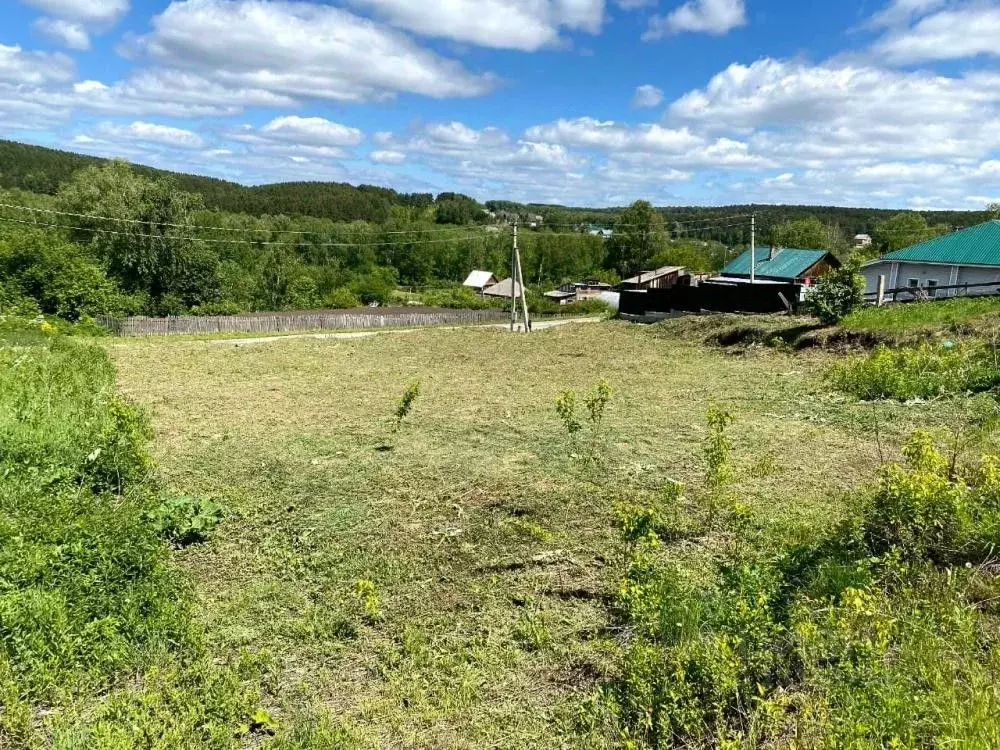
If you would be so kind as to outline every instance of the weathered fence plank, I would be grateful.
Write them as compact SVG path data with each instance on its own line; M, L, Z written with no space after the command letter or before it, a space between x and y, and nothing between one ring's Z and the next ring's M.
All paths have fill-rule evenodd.
M230 333L274 333L340 329L406 327L452 324L456 325L485 323L504 320L507 313L498 309L476 310L458 310L443 309L411 311L405 310L379 311L289 313L285 314L251 314L232 316L170 316L165 318L137 317L117 318L105 316L98 317L98 322L115 336L130 337Z

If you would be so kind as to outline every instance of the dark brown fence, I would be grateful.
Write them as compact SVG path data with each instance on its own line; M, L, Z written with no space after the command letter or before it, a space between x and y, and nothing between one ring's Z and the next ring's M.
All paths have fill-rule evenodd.
M449 324L463 325L503 321L509 313L497 309L475 310L451 310L361 309L348 311L295 313L254 314L208 317L187 316L158 318L142 317L119 318L101 317L97 321L114 335L130 337L164 335L274 333L342 329L400 328Z
M646 291L622 291L620 301L620 312L625 315L640 316L676 312L725 312L770 313L787 311L788 307L797 308L801 286L793 284L764 284L703 282L696 286L679 286L668 289L653 289Z

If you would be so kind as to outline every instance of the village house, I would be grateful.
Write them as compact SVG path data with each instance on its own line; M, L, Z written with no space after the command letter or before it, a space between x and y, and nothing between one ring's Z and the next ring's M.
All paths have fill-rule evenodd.
M563 284L559 289L546 292L544 296L563 305L575 302L602 298L602 296L612 291L613 287L607 283L595 281L580 282Z
M655 289L667 289L683 283L691 278L686 275L684 267L667 266L641 273L633 277L623 280L620 285L621 291L637 291Z
M754 254L754 281L809 285L816 279L830 271L841 267L841 263L830 251L771 247L757 249ZM751 278L751 251L747 250L727 264L712 281L748 282Z
M478 294L482 295L486 289L499 283L494 274L487 271L473 271L463 283L463 287L474 290Z
M873 244L873 240L871 236L867 234L857 234L854 238L854 249L864 249L869 247Z
M483 296L492 298L509 299L512 297L512 286L513 288L513 296L520 297L521 293L521 285L510 278L508 278L483 290Z
M903 299L910 299L943 296L1000 294L1000 220L993 220L963 230L931 239L885 255L863 265L862 272L866 280L866 292L871 295L878 294L879 276L885 277L885 291L905 290ZM898 291L891 296L900 298ZM939 291L938 287L950 287Z

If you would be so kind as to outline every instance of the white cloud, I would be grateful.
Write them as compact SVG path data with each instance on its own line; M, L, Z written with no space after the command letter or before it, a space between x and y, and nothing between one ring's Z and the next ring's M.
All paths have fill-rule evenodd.
M377 150L370 153L369 158L376 163L391 164L400 164L404 162L407 157L405 153L399 151L385 150Z
M659 106L664 101L664 95L662 90L655 86L649 84L638 86L632 100L632 106L639 108L646 108Z
M90 49L90 36L82 24L77 23L63 19L54 19L45 17L38 20L34 25L39 32L59 44L73 50L84 51Z
M870 25L876 27L890 27L907 23L947 4L949 0L892 0L888 6L874 16L870 21Z
M353 6L371 10L389 23L424 36L444 38L485 47L532 51L558 43L561 28L597 33L601 30L604 17L604 0L450 0L446 2L428 2L424 0L348 0Z
M268 154L296 159L342 160L350 153L345 150L360 144L364 139L364 134L358 129L317 117L284 116L273 120L258 129L248 125L226 134L228 138L245 146L250 153L261 155Z
M866 161L876 159L941 157L972 158L987 156L1000 141L1000 73L977 72L954 78L926 72L902 72L865 65L815 65L764 59L749 66L733 65L712 78L705 88L690 92L673 103L668 111L668 120L691 127L733 133L748 133L757 151L779 161L813 167L830 160ZM905 102L905 117L900 117L900 102Z
M997 41L1000 36L1000 6L976 4L970 6L942 11L926 17L911 27L891 32L876 43L873 49L874 54L894 64L908 64L976 57L980 55L999 56L1000 52Z
M318 146L348 147L358 145L363 139L363 133L358 129L317 117L306 118L295 116L286 116L272 120L261 129L261 133L265 138L305 145Z
M309 2L249 0L175 0L163 13L152 20L152 32L134 41L133 50L171 69L181 69L229 89L260 91L288 98L357 102L386 99L403 92L439 98L478 96L494 88L494 76L469 72L459 63L416 45L406 36L335 7Z
M129 0L22 0L24 3L55 17L70 20L89 25L104 26L110 25L118 21L129 9L130 4Z
M158 124L139 121L126 125L122 125L110 123L103 123L98 127L101 134L113 139L142 142L163 145L178 148L203 148L204 140L200 135L189 130Z
M735 28L747 25L746 10L744 0L690 0L666 16L654 16L650 19L648 27L642 38L646 41L658 40L668 35L685 32L698 32L716 35L723 35Z
M78 94L91 94L108 91L109 87L100 81L92 80L85 80L75 83L73 86L73 91Z
M19 46L6 46L0 43L0 82L4 82L34 86L56 82L64 82L72 79L75 73L75 66L72 60L65 55L40 52L26 52Z

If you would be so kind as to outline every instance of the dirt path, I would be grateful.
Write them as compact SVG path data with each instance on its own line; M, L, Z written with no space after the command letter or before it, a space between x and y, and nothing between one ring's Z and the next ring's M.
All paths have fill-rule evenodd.
M326 340L324 339L345 340L367 338L384 335L410 334L431 329L428 327L402 329L334 332L330 333L296 334L251 338L210 340L211 345L240 347L260 345L291 340L306 339ZM533 324L533 332L573 324L600 322L601 318L593 317L581 317L562 320L543 321ZM463 326L450 326L430 327L439 330L452 330L468 328L486 328L502 330L509 330L509 323Z

